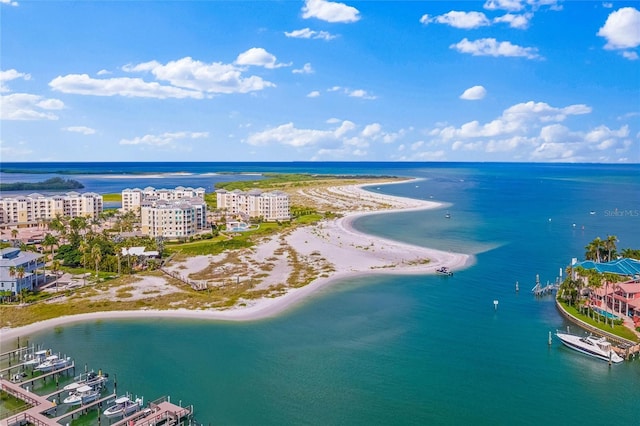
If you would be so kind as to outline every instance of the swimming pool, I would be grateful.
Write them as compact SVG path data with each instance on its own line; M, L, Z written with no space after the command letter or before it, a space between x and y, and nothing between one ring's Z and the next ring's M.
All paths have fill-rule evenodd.
M611 313L600 308L595 307L592 309L598 313L603 316L604 316L609 319L620 319L619 317Z

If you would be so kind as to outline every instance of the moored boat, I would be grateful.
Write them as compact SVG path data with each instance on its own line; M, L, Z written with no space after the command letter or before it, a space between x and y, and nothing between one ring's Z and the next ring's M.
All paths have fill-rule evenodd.
M93 370L86 373L84 373L74 378L74 382L71 383L64 386L63 390L71 392L75 392L79 388L84 385L91 386L92 388L101 387L105 385L108 380L108 375L101 372L95 373Z
M450 276L453 276L453 272L447 267L446 266L442 266L442 267L436 269L435 272L438 274Z
M609 342L603 337L599 337L591 335L585 336L579 336L557 331L556 335L565 346L582 353L605 361L610 361L613 363L619 363L623 361L623 358L618 355L613 349L610 342Z
M121 396L116 399L113 404L106 409L103 413L107 418L121 417L121 416L125 417L139 410L143 403L143 398L136 398L134 401L127 396Z
M46 358L49 354L49 351L45 350L39 350L41 351L36 351L35 353L27 355L25 355L25 360L24 365L27 366L36 366L44 362Z
M63 403L66 404L75 405L86 404L97 400L101 392L101 387L94 388L90 386L84 385L79 387L76 391L63 400Z
M63 368L71 364L71 358L61 358L56 355L51 355L46 357L44 361L40 364L35 367L34 370L40 371L44 373L49 372Z

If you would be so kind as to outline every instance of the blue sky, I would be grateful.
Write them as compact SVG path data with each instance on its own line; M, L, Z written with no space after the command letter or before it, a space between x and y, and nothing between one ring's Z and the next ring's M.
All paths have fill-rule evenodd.
M640 162L640 14L638 2L532 0L444 1L324 1L40 1L0 0L0 78L1 112L0 152L2 161L429 161Z

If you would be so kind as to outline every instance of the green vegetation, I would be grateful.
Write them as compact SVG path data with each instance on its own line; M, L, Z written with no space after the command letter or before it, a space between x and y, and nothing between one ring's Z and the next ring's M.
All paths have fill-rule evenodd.
M64 179L59 177L55 177L39 182L26 182L4 183L0 183L0 191L10 191L45 190L65 190L80 189L84 188L84 185L77 181L69 179Z
M264 173L264 179L252 181L220 182L215 185L216 189L225 189L229 191L237 189L244 191L252 189L271 190L285 190L289 188L297 188L312 184L316 185L323 182L334 183L338 180L343 181L342 184L347 180L360 182L371 179L382 180L393 180L398 178L391 176L343 175L294 174L286 174Z
M593 316L594 312L591 310L587 311L583 309L582 312L574 306L560 300L559 302L570 315L586 323L604 331L614 334L625 339L637 342L639 341L638 337L633 332L633 331L619 323L611 326L609 321L607 324L605 316L595 314L595 319Z
M122 194L120 193L111 193L107 194L102 195L104 203L105 202L122 202Z

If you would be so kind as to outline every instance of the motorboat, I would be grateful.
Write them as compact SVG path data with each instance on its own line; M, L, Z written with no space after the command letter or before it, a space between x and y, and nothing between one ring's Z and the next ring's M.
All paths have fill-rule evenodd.
M605 361L610 361L613 363L619 363L623 361L623 358L618 355L612 348L611 343L607 341L605 337L599 337L591 335L583 336L574 335L557 331L556 335L564 345L577 351Z
M106 417L110 418L119 417L125 417L137 411L142 407L143 403L143 398L137 398L133 400L128 396L122 396L115 399L114 403L107 408L103 413Z
M451 217L451 215L448 211L445 215L445 218L450 219Z
M90 386L94 388L98 387L103 388L108 380L108 375L101 372L96 373L93 371L89 371L91 372L84 373L79 376L75 377L73 382L64 386L63 390L69 391L69 395L70 394L76 391L80 387L85 385Z
M435 272L438 274L450 276L453 276L453 272L447 267L446 266L442 266L442 267L436 269Z
M71 358L61 358L56 355L51 355L46 357L44 361L36 366L34 370L43 372L44 373L54 371L65 367L71 364Z
M63 400L63 403L66 404L75 405L86 404L97 400L100 395L102 387L93 388L93 387L86 385L81 386L74 392Z
M33 353L34 354L29 354L25 355L25 360L24 365L27 366L36 366L44 362L46 357L49 355L49 351L45 350L41 350Z

